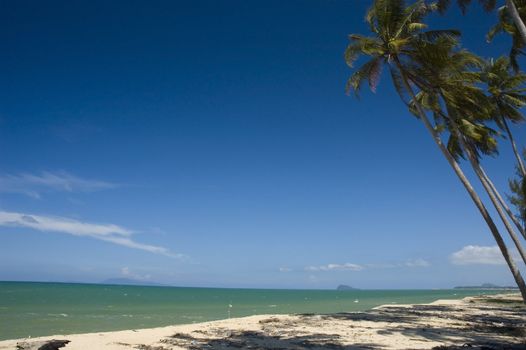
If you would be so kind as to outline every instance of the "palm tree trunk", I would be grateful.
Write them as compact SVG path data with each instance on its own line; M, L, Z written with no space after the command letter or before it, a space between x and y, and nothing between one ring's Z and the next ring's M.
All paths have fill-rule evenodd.
M520 254L525 264L526 262L526 252L523 247L519 239L509 221L508 221L506 216L501 205L495 196L495 194L492 189L492 186L488 184L487 178L483 170L478 162L474 160L473 155L469 155L468 157L475 171L479 177L483 186L486 190L500 217L512 239Z
M516 157L518 166L523 177L526 178L526 169L524 163L520 154L517 148L517 146L514 139L510 129L509 128L508 124L505 118L502 118L502 120L509 138L515 157Z
M472 167L479 179L489 197L504 225L518 250L524 262L526 263L526 252L504 212L502 207L496 197L494 192L486 179L485 173L483 171L478 160L468 145L455 120L451 117L452 115L446 102L444 96L441 96L444 101L448 114L448 118L452 127L452 131L459 141L461 147L465 152Z
M506 8L519 32L522 39L525 44L526 42L526 27L523 21L522 20L513 0L506 0Z
M525 226L524 228L515 214L513 214L513 213L507 204L502 197L489 177L485 172L482 166L480 166L481 171L484 178L490 187L492 191L497 198L500 204L506 212L508 216L513 222L523 237L526 239L526 235Z
M395 57L395 63L400 72L404 86L415 103L418 113L426 128L452 168L462 183L486 222L519 288L524 302L526 303L526 284L509 251L493 220L480 198L456 161L449 152L434 128L428 119L422 107L418 102L404 72L402 65L399 60Z

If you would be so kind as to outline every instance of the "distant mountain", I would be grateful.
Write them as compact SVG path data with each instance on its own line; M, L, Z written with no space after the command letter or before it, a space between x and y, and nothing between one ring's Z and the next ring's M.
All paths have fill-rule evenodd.
M354 288L350 286L346 285L340 285L335 289L339 291L357 290L359 289L355 288Z
M484 283L479 286L457 286L453 288L456 289L499 289L497 290L504 289L518 289L518 287L514 286L500 286L490 283Z
M169 286L167 285L166 285L154 282L124 278L110 278L112 279L107 279L99 283L101 284L118 285L128 285L147 286Z

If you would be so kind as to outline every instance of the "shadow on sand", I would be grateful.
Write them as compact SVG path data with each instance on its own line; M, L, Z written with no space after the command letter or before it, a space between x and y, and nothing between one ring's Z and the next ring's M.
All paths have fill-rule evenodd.
M243 331L241 332L233 332L229 335L223 338L213 339L200 339L189 337L188 335L176 334L169 338L163 339L163 343L172 346L179 346L183 348L197 350L206 350L244 349L263 350L263 349L282 350L288 349L295 350L302 350L306 349L313 350L322 349L345 350L355 350L362 349L364 350L377 349L383 348L377 344L359 344L345 345L341 344L339 335L335 334L316 334L289 336L285 337L277 336L272 336L259 331Z
M402 335L409 338L452 345L435 347L436 350L455 350L460 349L483 350L526 350L526 309L520 305L513 305L485 307L479 304L475 311L446 305L416 305L410 308L402 307L389 307L358 313L343 313L327 315L315 315L307 314L299 315L298 323L278 323L271 319L260 321L263 329L256 331L241 331L217 330L212 338L195 338L189 335L179 333L161 341L169 348L173 346L197 350L252 349L261 350L266 349L279 350L283 349L306 350L336 349L334 350L383 349L385 345L359 342L350 344L348 340L344 342L340 334L306 334L299 329L303 326L314 328L322 327L324 322L334 320L345 322L351 326L353 321L367 321L375 323L386 323L392 326L378 327L376 335L397 339L393 336ZM441 326L430 326L425 320L442 319Z
M446 344L459 344L451 346L439 346L432 349L441 350L471 349L492 350L526 350L526 310L524 306L515 304L507 307L490 307L478 306L476 315L461 308L444 305L415 305L410 308L394 307L372 310L366 313L341 313L323 316L324 319L334 319L350 321L363 321L395 323L400 325L377 330L377 334L387 336L398 334L411 338L421 338ZM426 325L425 319L443 319L447 325L441 327ZM517 342L502 341L502 336L516 338Z

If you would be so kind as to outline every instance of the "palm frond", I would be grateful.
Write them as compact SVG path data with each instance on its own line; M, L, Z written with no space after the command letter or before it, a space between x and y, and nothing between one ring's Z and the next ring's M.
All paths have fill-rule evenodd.
M471 0L457 0L457 3L463 14L465 14L467 11L467 9L471 2Z
M350 43L347 47L344 54L345 61L351 68L360 55L370 55L368 56L381 55L382 51L381 43L378 39L372 38L357 34L349 34Z
M406 90L401 76L397 69L394 67L389 67L389 69L392 80L394 86L396 91L401 99L404 103L405 104L409 106L409 98Z
M431 42L435 41L440 38L444 38L444 37L452 41L460 39L461 33L459 30L453 29L446 29L444 30L431 30L419 33L418 36L420 40Z
M438 0L436 3L437 9L440 14L444 14L447 11L451 4L451 0Z
M449 136L447 144L447 148L449 152L458 163L461 159L465 159L465 156L459 141L455 134L451 133Z
M483 7L483 8L486 12L490 12L494 10L496 7L497 1L495 0L479 0L479 2Z
M379 66L382 62L381 63L382 58L376 57L362 65L359 69L354 72L348 80L346 86L346 92L348 95L352 89L354 91L356 96L359 97L359 92L363 84L363 82L368 81L371 90L375 91L378 81L380 72L381 72Z
M382 65L383 63L380 57L372 61L373 63L370 69L368 78L369 86L372 92L376 92L376 89L380 80L382 69Z

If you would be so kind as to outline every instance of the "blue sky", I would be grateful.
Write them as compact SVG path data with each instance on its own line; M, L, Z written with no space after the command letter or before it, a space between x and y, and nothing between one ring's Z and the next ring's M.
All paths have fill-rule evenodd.
M344 94L344 84L351 71L342 60L348 33L367 32L363 17L369 2L360 0L198 1L95 1L6 1L0 10L1 71L0 99L0 280L76 281L95 282L112 277L125 277L186 286L308 288L332 288L342 283L362 288L437 288L488 282L512 284L512 278L500 260L488 229L421 124L406 112L385 74L376 95L365 90L360 101ZM462 28L466 46L487 57L508 53L508 38L500 37L490 45L483 39L495 16L483 13L476 4L465 18L456 9L431 21L435 26ZM503 144L501 157L484 161L501 189L514 168L507 144ZM515 129L520 140L525 127Z

